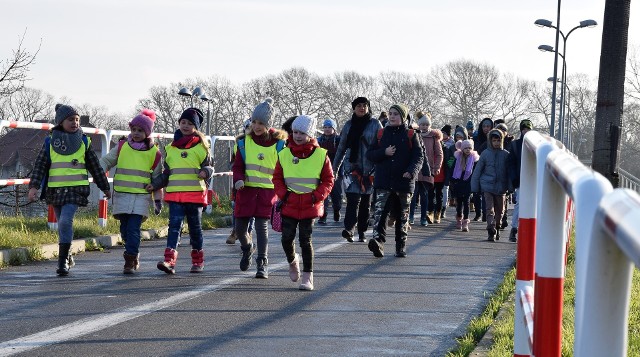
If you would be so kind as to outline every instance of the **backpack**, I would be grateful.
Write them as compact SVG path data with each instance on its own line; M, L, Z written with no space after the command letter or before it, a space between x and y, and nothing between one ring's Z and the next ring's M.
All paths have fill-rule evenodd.
M431 173L431 169L427 158L424 156L423 164L421 168L421 175L427 177L432 176ZM408 145L411 150L412 148L412 136L413 138L415 132L414 129L408 129L407 135L409 139L408 141ZM378 130L377 137L378 145L380 145L381 140L383 133L384 128ZM422 146L422 142L423 141L419 140L419 145ZM424 148L423 150L422 148L423 152L424 154Z
M408 144L410 149L412 149L412 138L414 135L414 129L408 129L407 136L408 134ZM377 140L379 146L383 135L384 128L380 129L379 129L377 133Z

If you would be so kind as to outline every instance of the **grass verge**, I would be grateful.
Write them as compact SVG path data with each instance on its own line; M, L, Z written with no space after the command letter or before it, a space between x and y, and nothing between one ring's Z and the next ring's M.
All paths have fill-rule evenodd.
M21 216L0 216L0 249L9 249L23 247L33 248L43 244L58 243L58 233L48 229L46 218L38 217L33 218ZM102 228L97 223L97 210L89 210L77 213L73 223L74 229L74 239L86 238L119 233L119 221L109 215L106 227ZM223 217L231 214L230 201L221 197L221 208L215 207L212 214L203 213L202 220L202 228L206 230L226 226ZM166 205L159 217L152 214L142 225L142 230L162 227L168 225L168 208Z

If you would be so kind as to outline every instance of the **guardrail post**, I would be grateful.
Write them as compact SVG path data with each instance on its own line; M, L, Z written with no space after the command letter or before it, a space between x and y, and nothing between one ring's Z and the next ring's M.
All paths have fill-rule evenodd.
M57 219L52 205L48 205L48 216L47 223L48 229L53 231L57 231L58 227Z

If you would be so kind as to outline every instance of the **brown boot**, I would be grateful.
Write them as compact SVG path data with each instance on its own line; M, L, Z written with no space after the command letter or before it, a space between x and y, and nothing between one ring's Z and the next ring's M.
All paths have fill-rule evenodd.
M434 223L439 224L441 220L441 212L440 210L436 210L434 213L433 219Z
M137 271L139 264L138 262L138 266L136 266L136 262L138 261L139 263L138 257L138 255L133 255L126 252L124 252L123 255L125 262L123 272L123 274L134 274L134 273L136 269Z
M428 211L426 217L428 224L433 224L434 222L434 212L432 211Z
M231 245L235 244L237 237L235 230L235 228L233 228L230 233L226 241L226 244L230 244Z

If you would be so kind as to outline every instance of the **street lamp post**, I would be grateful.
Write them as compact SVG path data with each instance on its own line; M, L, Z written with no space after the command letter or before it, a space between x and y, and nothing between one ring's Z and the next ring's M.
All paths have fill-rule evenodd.
M567 73L566 68L566 43L569 36L574 30L581 28L591 28L597 26L597 22L591 19L580 21L578 25L572 28L566 35L557 27L553 25L551 21L544 19L539 19L534 22L535 26L552 28L556 30L563 40L563 49L562 54L558 53L557 48L558 42L556 37L556 49L550 46L544 45L538 47L540 50L545 51L554 52L556 55L556 62L558 54L563 58L563 67L561 79L562 83L566 83L566 77ZM564 84L561 88L561 107L564 107L565 87ZM564 108L561 108L561 113L563 117L560 122L560 128L562 128L564 124ZM555 123L553 121L553 113L552 115L552 122L551 135L554 136L553 132ZM554 83L554 92L553 97L555 97L556 80ZM554 67L554 77L556 77L556 67ZM561 139L563 135L561 131ZM555 103L555 100L551 103ZM553 111L556 108L552 108Z
M210 124L211 120L210 105L212 99L209 98L205 95L207 94L202 94L200 97L201 100L207 103L207 122L206 135L209 136L211 132Z

